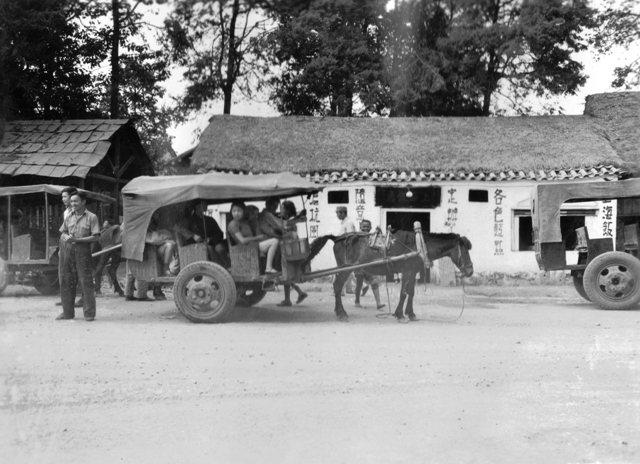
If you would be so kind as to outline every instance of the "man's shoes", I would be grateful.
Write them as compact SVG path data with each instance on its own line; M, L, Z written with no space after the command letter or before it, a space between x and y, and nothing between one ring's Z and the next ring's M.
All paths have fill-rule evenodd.
M85 319L87 322L91 322L95 320L95 318L93 317L85 317Z
M276 306L281 307L288 307L292 306L292 305L291 301L285 300L284 300L276 305Z
M308 297L308 294L306 293L301 293L300 295L299 293L297 300L296 299L296 304L300 304L302 302Z
M157 295L155 292L153 295L155 299L155 300L159 300L162 301L167 300L167 299L166 295L162 292L158 292Z
M128 294L125 298L126 301L136 301L139 299L134 296L130 296Z
M62 313L55 318L55 320L70 320L74 318L72 317L68 317L66 314Z

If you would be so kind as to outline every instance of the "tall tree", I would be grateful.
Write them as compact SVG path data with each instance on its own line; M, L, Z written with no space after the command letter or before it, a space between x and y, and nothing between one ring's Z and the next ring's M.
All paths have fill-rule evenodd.
M594 10L588 7L586 0L458 0L458 9L454 16L449 37L439 43L448 54L454 52L462 54L465 61L478 63L479 70L476 76L477 88L482 94L482 115L490 115L492 99L496 92L506 89L516 109L522 109L519 104L529 95L544 97L575 93L586 81L582 64L575 60L573 54L586 49L588 44L582 33L595 27Z
M225 115L230 113L234 95L240 92L245 98L251 98L255 91L261 88L269 69L262 52L260 37L265 33L269 20L261 13L260 2L256 0L220 0L216 1L196 0L176 0L174 10L165 23L166 34L165 38L173 63L185 68L183 76L187 84L184 94L180 98L179 111L184 115L200 110L204 104L223 98Z
M633 45L640 43L640 3L636 0L607 0L604 8L598 13L598 22L600 26L594 37L594 44L600 53L609 53L614 46L620 46L627 50ZM640 87L640 56L634 56L627 63L614 69L614 79L612 83L612 87L630 89Z
M294 0L283 0L274 5L272 13L279 23L279 27L271 33L268 42L275 63L281 70L281 74L271 80L274 89L271 98L281 113L290 114L344 116L382 114L386 104L386 86L383 59L384 40L382 22L386 0L310 0L304 4Z
M105 51L100 37L95 36L82 29L78 21L84 6L79 2L71 0L26 0L18 2L10 0L0 0L0 70L0 119L33 118L64 118L93 116L97 98L92 88L93 80L90 71L104 59Z

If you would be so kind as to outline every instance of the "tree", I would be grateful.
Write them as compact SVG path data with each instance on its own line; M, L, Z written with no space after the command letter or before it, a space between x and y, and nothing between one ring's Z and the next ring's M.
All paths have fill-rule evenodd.
M453 4L430 0L415 0L397 4L387 15L388 29L386 50L390 85L389 98L390 116L470 116L482 114L479 99L480 94L475 79L479 66L474 60L468 60L463 52L453 49L444 50L441 43L450 36L455 10L450 9Z
M265 32L269 21L261 13L258 0L220 0L215 2L199 0L176 0L176 6L169 19L165 21L165 41L170 52L173 63L185 68L183 76L188 85L180 99L179 112L184 115L200 110L204 104L222 98L224 102L224 114L230 114L234 92L238 91L247 98L251 98L255 90L259 90L269 69L262 52L260 37Z
M311 0L303 4L294 0L283 0L273 6L272 13L280 25L269 35L268 42L272 59L282 72L270 82L273 88L271 99L281 113L288 114L344 116L382 114L386 105L386 87L383 57L384 42L382 20L385 4L385 0ZM354 104L360 104L361 108L354 110Z
M19 2L8 0L0 0L0 108L0 119L68 118L93 116L96 96L92 90L92 77L90 72L106 55L100 38L84 32L77 21L84 7L79 2L68 0L26 0Z
M609 53L614 46L620 46L627 49L633 44L637 44L640 40L640 3L636 0L607 0L604 9L598 14L598 23L601 25L594 37L594 44L599 53ZM623 66L615 68L614 72L615 78L612 83L612 87L629 89L640 86L640 55Z
M493 94L500 91L512 101L516 110L522 110L521 103L525 97L532 94L538 97L548 97L552 95L574 94L586 81L582 64L573 59L573 53L587 49L588 43L581 34L595 27L594 12L583 0L458 0L449 36L439 43L448 54L455 52L463 56L465 62L478 64L475 88L482 93L482 115L490 115Z

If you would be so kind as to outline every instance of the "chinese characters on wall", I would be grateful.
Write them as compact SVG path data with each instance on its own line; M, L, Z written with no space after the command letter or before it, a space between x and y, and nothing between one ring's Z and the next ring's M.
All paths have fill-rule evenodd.
M494 255L504 255L503 244L503 224L504 226L503 209L502 204L505 197L503 194L501 189L496 189L494 193L494 203L495 207L493 211L494 223L493 222L494 236L494 242L495 248Z
M319 210L318 204L319 206L318 194L316 193L312 195L309 204L308 214L309 230L309 238L318 238L319 234L319 224L320 222L318 218Z
M614 220L613 207L611 200L603 200L602 203L603 204L602 209L602 234L603 238L608 237L613 237L613 233L612 226Z
M355 190L356 196L356 205L357 219L360 223L363 219L365 207L365 188L361 188Z
M456 189L452 188L447 191L449 195L448 202L449 206L447 212L447 218L444 225L449 228L452 233L457 221L458 208L454 205L457 205L457 201L455 197Z

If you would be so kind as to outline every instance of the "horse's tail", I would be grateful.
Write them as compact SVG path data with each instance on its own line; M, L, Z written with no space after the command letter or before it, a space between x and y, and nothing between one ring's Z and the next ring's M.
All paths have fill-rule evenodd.
M301 267L302 269L316 257L322 249L328 240L335 241L336 237L333 235L325 235L314 240L310 247L310 251L309 255L306 260L302 263Z

